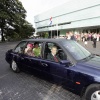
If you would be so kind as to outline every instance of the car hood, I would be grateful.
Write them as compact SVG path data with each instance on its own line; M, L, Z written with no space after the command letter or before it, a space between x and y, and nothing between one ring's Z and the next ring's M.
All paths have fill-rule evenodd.
M75 71L78 73L82 73L83 76L84 75L86 77L90 78L90 80L93 80L97 82L100 82L100 57L99 56L96 56L92 57L92 58L87 60L81 61L76 64ZM82 75L80 74L78 74L80 75Z

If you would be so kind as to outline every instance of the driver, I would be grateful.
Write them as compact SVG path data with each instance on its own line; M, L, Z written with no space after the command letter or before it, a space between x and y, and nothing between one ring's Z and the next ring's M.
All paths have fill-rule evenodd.
M57 62L61 61L60 60L60 58L56 55L57 53L57 47L55 46L54 45L51 49L51 54L50 52L47 56L47 59Z

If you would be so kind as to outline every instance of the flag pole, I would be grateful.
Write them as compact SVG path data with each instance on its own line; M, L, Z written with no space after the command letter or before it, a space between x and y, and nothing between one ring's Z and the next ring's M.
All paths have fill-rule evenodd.
M51 30L51 39L52 37L52 28Z
M51 27L52 27L52 16L50 19L50 23ZM52 37L52 28L51 29L51 39Z
M58 37L58 17L57 20L57 25L56 23L57 31L57 39Z

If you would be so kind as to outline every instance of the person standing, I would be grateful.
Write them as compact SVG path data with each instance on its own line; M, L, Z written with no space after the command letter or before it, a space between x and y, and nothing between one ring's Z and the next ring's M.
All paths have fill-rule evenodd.
M99 32L97 35L97 41L99 41Z
M87 40L88 42L88 39L85 35L84 40L84 45L87 46L88 44Z
M93 47L96 48L96 47L97 35L95 32L93 35Z
M71 35L71 40L77 41L76 40L76 39L73 33Z

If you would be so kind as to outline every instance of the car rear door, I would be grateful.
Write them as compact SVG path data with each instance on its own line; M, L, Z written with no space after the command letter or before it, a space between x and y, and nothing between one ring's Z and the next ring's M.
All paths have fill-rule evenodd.
M41 47L40 51L41 49L41 53L40 56L36 57L38 56L34 56L24 55L26 54L22 55L25 56L21 58L24 58L22 60L23 64L27 67L26 69L30 71L35 71L33 70L37 71L41 71L40 60L41 62L42 57L42 42L36 42L39 43L39 47L40 49ZM33 44L37 41L32 41L34 42L30 42L28 43L33 43Z
M27 68L26 67L27 70L32 72L32 71L36 70L37 71L41 71L41 69L40 62L41 58L34 57L26 55L24 57L24 61L23 59L24 64Z

